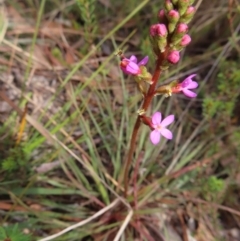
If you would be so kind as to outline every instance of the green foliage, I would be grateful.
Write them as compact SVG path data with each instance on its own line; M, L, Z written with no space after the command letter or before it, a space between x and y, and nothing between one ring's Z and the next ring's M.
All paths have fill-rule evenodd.
M52 234L69 226L78 220L83 220L93 215L100 209L114 200L116 196L113 190L124 199L119 183L119 174L122 170L132 128L140 98L133 95L128 81L119 79L119 71L110 56L100 63L98 69L92 72L81 70L86 67L92 70L91 60L97 56L89 48L94 42L97 29L104 30L98 37L113 42L117 45L124 43L130 52L136 52L138 56L149 55L151 59L149 67L154 68L154 59L148 38L150 22L156 24L156 16L164 1L150 1L141 12L135 11L139 5L139 0L125 1L117 1L75 0L76 5L69 1L49 1L44 12L45 20L70 20L74 29L83 33L84 43L80 42L80 51L88 54L83 57L81 52L79 62L70 73L67 68L57 74L62 81L61 90L68 93L66 102L57 114L49 114L47 105L42 115L48 118L41 118L37 120L43 127L32 126L26 142L17 148L12 133L8 139L10 143L2 148L0 144L0 180L2 182L2 173L12 177L5 182L5 177L1 185L1 194L11 195L11 200L21 206L36 204L42 210L35 213L31 210L22 213L14 209L2 214L9 223L16 222L15 215L24 215L24 227L34 230L44 230L44 234ZM164 174L170 161L177 163L172 170L177 171L190 165L196 160L202 160L207 155L212 156L220 150L219 141L209 145L209 135L205 135L204 130L209 130L209 123L197 126L198 120L192 123L189 114L181 116L183 131L179 131L178 123L174 142L163 142L155 149L148 143L149 131L146 127L139 133L138 150L135 155L135 159L140 158L142 174L137 177L139 213L144 212L148 215L154 212L162 212L161 202L157 201L168 190L172 194L185 189L200 190L200 196L210 201L219 202L216 198L225 190L225 180L211 175L207 180L201 175L205 168L200 167L167 182ZM236 109L236 101L239 95L239 70L234 62L226 61L220 67L220 72L213 86L207 82L206 90L211 88L211 92L205 91L206 95L203 106L205 117L217 124L217 132L221 134L224 127L230 125ZM113 210L120 219L107 220L111 213L93 221L79 229L69 232L55 240L89 240L102 235L102 240L106 240L108 235L119 228L125 215L124 204ZM215 45L205 51L201 58L193 51L188 61L184 58L182 64L166 73L170 77L179 73L183 69L191 72L193 67L199 66L199 61L209 62L210 51L222 50L221 35ZM163 104L156 98L156 110L172 111L181 114L181 104L173 102L177 99L172 98ZM14 227L0 228L0 241L9 238L16 241L21 240L22 231L13 232ZM50 171L29 173L23 177L22 173L28 166L37 167L53 162L60 165ZM64 64L64 58L60 47L54 47L50 53ZM133 29L137 29L138 41L128 42L125 38ZM80 39L65 31L64 36L70 46ZM240 134L235 133L231 137L240 153ZM26 48L28 42L22 29L20 47ZM124 27L113 27L122 22L128 13L132 13ZM117 103L114 99L116 92L123 96L123 102ZM56 142L51 141L42 133L49 133L56 137ZM134 234L128 224L126 235L134 239ZM201 27L196 24L197 34L193 39L199 39ZM77 84L70 79L81 76L81 83ZM213 17L218 16L215 7L209 12ZM42 43L42 34L36 34L38 42ZM191 138L192 126L198 130ZM60 39L53 46L63 46ZM35 13L35 9L24 10L23 12ZM126 202L132 202L134 198L130 196ZM28 154L34 158L29 163ZM201 21L208 28L208 21ZM193 103L199 106L199 98ZM101 42L95 49L101 49ZM129 189L134 188L132 180ZM108 77L109 69L113 72ZM4 131L0 136L6 136ZM102 26L101 22L108 23ZM8 64L5 69L9 71ZM64 144L59 145L58 140ZM60 91L56 90L56 96ZM50 102L54 102L54 96ZM1 150L5 150L2 156ZM209 31L213 32L212 26ZM40 235L42 231L35 234Z
M236 161L237 159L240 164L240 131L238 131L234 132L231 136L231 141L233 144L235 148L236 152L236 157L237 155Z
M61 51L58 47L54 47L51 51L52 55L60 61L61 61L61 63L65 62L63 61L63 57Z
M14 171L17 170L21 170L21 169L23 166L25 170L26 169L26 165L28 161L27 155L25 153L24 149L22 145L18 145L20 146L13 147L8 150L2 158L0 165L0 171L7 171L9 175L10 173L14 174Z
M17 224L12 227L0 227L0 240L3 241L30 241L30 236L22 233L23 232L19 229Z
M96 0L76 0L76 2L79 8L81 17L84 22L84 33L85 33L84 37L86 42L90 45L92 44L93 40L93 35L96 31L98 26L96 19L95 9L96 5Z
M204 180L202 184L202 191L201 191L204 198L210 201L217 201L218 197L219 199L219 194L223 191L225 187L225 183L224 180L220 179L215 176L210 176L209 178L205 179Z
M234 109L235 108L237 99L239 95L240 77L240 72L239 67L236 62L232 61L225 61L220 65L221 72L219 73L215 82L215 87L213 91L209 93L205 98L203 102L203 111L204 115L207 119L211 119L214 117L216 123L220 125L226 125L226 121L227 123L233 115Z
M221 151L222 145L226 145L229 150L231 150L231 155L236 158L233 160L239 160L240 155L240 151L239 147L240 143L240 136L238 128L235 125L237 121L239 112L235 110L239 109L238 105L238 101L240 94L240 71L237 61L223 61L219 67L220 70L215 81L214 80L214 85L211 89L206 95L203 102L203 114L208 120L210 124L210 128L214 138L218 138L221 137L221 142L217 141L212 146L208 151L208 156L211 156ZM218 193L224 189L224 180L219 179L213 175L204 183L202 188L203 192L203 196L207 199L212 201L221 202L221 199L218 199ZM228 174L230 179L232 178L233 166L236 165L236 161L230 165L224 168L223 171L220 167L221 172ZM209 137L209 127L207 130L207 134Z

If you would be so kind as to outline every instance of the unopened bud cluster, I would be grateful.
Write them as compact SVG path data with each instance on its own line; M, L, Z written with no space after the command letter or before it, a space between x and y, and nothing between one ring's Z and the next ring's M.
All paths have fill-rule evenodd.
M165 10L160 10L158 15L159 23L155 24L150 27L150 37L153 48L154 53L158 56L162 54L166 55L167 62L165 62L163 68L167 68L170 64L168 63L175 64L180 60L180 51L191 42L191 37L187 34L188 30L188 24L191 20L195 12L195 9L192 5L195 0L165 0L164 5Z

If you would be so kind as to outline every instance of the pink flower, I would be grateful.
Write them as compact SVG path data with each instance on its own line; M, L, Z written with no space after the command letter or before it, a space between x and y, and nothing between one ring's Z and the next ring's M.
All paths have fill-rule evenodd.
M153 130L152 131L150 134L150 139L153 145L157 145L160 141L161 135L168 139L172 139L173 135L171 131L166 128L166 126L170 125L174 120L174 115L170 115L166 117L166 118L162 120L162 116L160 112L155 112L152 117L152 126Z
M175 51L171 51L168 56L168 61L173 64L176 64L180 59L180 55L179 51L177 51L173 50Z
M149 58L147 57L149 56L144 57L138 64L136 56L132 55L129 59L125 58L122 59L120 65L121 68L124 73L132 75L139 75L141 72L140 66L143 65L143 66L147 64Z
M182 45L180 46L185 46L189 44L191 41L191 37L187 34L185 34L182 38L180 44Z
M176 86L172 88L172 93L177 93L182 91L187 97L193 98L197 96L197 94L191 91L190 90L190 89L194 89L198 87L198 83L197 82L192 80L192 78L196 76L196 74L195 74L188 76L184 81L180 83Z

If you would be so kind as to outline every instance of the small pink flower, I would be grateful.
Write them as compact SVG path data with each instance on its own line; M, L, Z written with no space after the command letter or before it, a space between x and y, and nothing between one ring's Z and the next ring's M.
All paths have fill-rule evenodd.
M183 23L179 23L181 24L178 24L177 29L176 27L177 33L184 33L188 31L188 25Z
M143 66L147 64L149 58L147 57L149 56L144 57L138 64L136 56L132 55L129 59L125 58L122 59L120 65L120 67L124 73L132 75L137 75L141 74L141 70L140 68L141 64Z
M179 51L173 50L175 51L171 51L168 56L168 61L173 64L176 64L180 59L180 55Z
M162 120L162 116L160 112L155 112L152 117L152 127L153 129L151 133L150 134L150 139L153 145L157 145L160 141L161 137L161 135L168 139L172 139L173 137L173 135L171 131L166 128L166 126L170 125L174 120L174 115L170 115L166 117L166 118Z
M182 46L187 46L191 41L191 37L187 34L185 34L182 38L180 44Z
M197 94L191 91L190 90L190 89L194 89L198 87L198 83L197 82L192 80L192 78L196 76L196 74L195 74L188 76L188 77L176 86L172 88L172 93L178 93L182 91L187 97L193 98L197 96Z

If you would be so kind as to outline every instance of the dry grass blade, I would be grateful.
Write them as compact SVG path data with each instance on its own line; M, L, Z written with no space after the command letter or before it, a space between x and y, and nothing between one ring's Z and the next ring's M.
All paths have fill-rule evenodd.
M0 5L0 42L1 44L3 40L4 41L5 34L8 26L8 20L5 14L6 11L5 10L3 6L4 5Z
M48 238L41 239L38 241L49 241L61 236L70 231L80 227L90 222L103 214L111 209L119 203L119 199L117 199L114 201L109 205L99 211L90 217L82 221L70 226L67 228L58 233L47 237Z
M118 232L113 241L118 241L126 228L131 219L133 215L133 210L130 210L130 211L125 219Z

